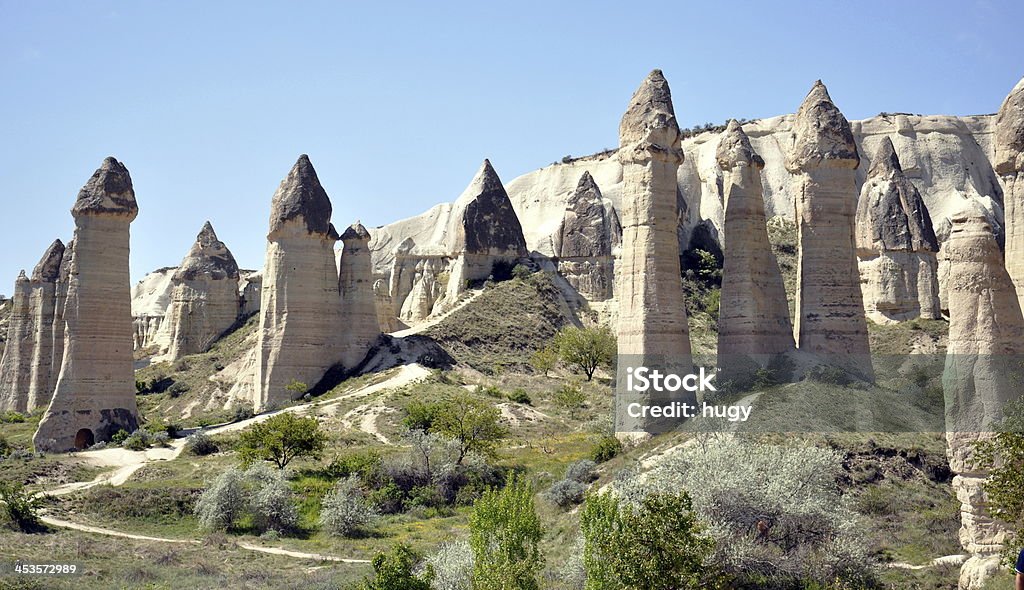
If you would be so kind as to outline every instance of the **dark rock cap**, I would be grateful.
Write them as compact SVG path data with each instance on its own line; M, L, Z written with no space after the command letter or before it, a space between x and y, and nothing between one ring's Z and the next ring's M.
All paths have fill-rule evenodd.
M22 269L16 279L15 284L16 286L25 284L29 282L29 279L24 269Z
M1024 79L1021 79L1006 98L1000 108L995 120L995 169L997 173L1002 175L1015 173L1024 169Z
M720 138L716 154L717 163L721 169L728 170L740 164L745 164L755 166L759 169L764 169L764 161L753 149L747 136L738 122L734 118L730 122Z
M295 219L300 219L304 222L309 233L330 237L332 233L337 236L336 232L332 232L330 220L332 208L328 195L323 188L307 155L302 154L274 194L270 218L270 234L276 233L286 222Z
M343 241L367 241L372 238L366 228L362 224L357 221L356 223L348 227L342 234L340 238Z
M670 88L660 69L654 69L644 80L634 94L627 109L620 122L619 133L621 146L636 144L642 149L651 149L672 150L679 147L680 133L673 106Z
M112 215L129 217L129 221L137 216L138 210L131 178L127 168L113 157L107 157L79 192L76 202L71 211L74 216L85 215Z
M886 177L893 174L903 174L901 164L895 151L894 146L890 138L886 135L883 139L867 173L869 177Z
M216 280L230 279L237 281L239 277L238 266L232 254L225 244L218 239L211 223L207 221L197 236L196 241L172 277L176 281L194 280L201 277Z
M860 158L849 123L832 101L824 84L818 79L798 110L794 127L795 143L787 159L786 166L791 172L812 169L825 165L836 168L854 169L858 166Z
M48 248L34 269L32 275L32 282L56 282L59 277L62 260L66 249L62 241L57 238Z
M613 244L617 242L621 230L618 226L618 219L613 210L609 211L605 207L601 191L589 172L584 172L575 190L568 200L568 208L564 215L558 242L558 256L563 258L578 257L593 257L610 256Z
M467 190L470 198L463 211L461 221L464 238L464 251L471 253L489 253L502 252L523 256L528 253L522 228L504 186L489 161L485 160Z
M887 136L882 142L870 169L862 198L858 205L857 224L868 231L867 239L872 243L863 245L888 251L938 251L939 245L927 207L917 188L904 174L891 140Z

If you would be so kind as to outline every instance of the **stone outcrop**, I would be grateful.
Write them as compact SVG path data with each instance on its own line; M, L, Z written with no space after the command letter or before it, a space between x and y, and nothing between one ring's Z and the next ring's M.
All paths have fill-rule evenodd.
M355 368L364 358L381 333L377 315L374 288L372 281L372 265L368 246L370 235L366 228L357 222L345 230L340 237L344 247L341 255L338 287L341 298L341 314L344 324L343 340L340 359L343 366L349 370Z
M868 318L880 323L918 318L937 319L941 316L939 296L937 252L939 247L928 211L917 189L904 173L890 139L885 137L875 156L862 189L856 216L856 242L865 311Z
M31 300L32 288L28 277L22 269L15 282L12 298L12 308L8 328L6 344L0 367L0 410L11 410L23 413L27 411L28 391L31 375L31 357L35 332L32 325Z
M1005 188L1003 201L1005 209L1005 252L1006 268L1015 287L1019 302L1024 307L1024 79L1021 79L1004 101L995 119L994 162L996 173L1000 175Z
M987 513L983 486L987 473L976 465L973 456L973 445L977 440L991 436L994 426L1003 416L1003 409L1007 403L1019 397L1019 356L1024 336L1024 320L1016 295L986 213L980 205L973 204L954 216L952 230L946 246L950 266L949 289L949 342L943 383L946 397L947 437L951 469L955 474L953 486L961 505L961 543L970 557L961 570L960 589L979 590L986 580L1000 570L999 554L1007 537L1007 530Z
M614 264L613 251L621 244L621 226L617 213L610 203L605 201L598 186L589 172L584 172L576 188L569 198L560 229L556 236L555 252L558 258L558 271L577 292L589 301L600 301L612 298L614 289Z
M65 342L61 367L53 396L33 438L35 449L45 451L61 451L88 446L94 442L108 440L119 430L134 431L138 426L133 365L129 261L129 225L139 213L129 171L114 158L107 158L82 189L72 210L75 221L74 250L70 268L64 314Z
M717 153L717 161L723 172L723 189L725 200L725 228L728 238L725 243L719 322L718 345L719 369L736 378L758 366L767 366L777 357L791 352L794 347L793 334L783 280L768 238L760 172L765 163L753 149L741 126L733 119L721 139Z
M66 249L65 245L58 239L50 245L39 262L35 267L30 282L31 290L30 309L34 334L31 358L31 374L27 397L27 410L32 411L49 403L56 381L59 365L54 365L54 327L58 282L60 277L62 263Z
M619 126L620 147L617 155L623 167L623 188L621 209L622 235L622 253L616 272L616 295L619 302L617 330L620 372L626 364L688 372L691 364L691 350L680 273L680 254L676 231L677 209L676 171L683 157L680 147L680 132L675 116L669 87L660 70L654 70L645 79L633 96ZM616 423L616 431L625 434L638 432L644 424ZM617 412L617 420L624 418L625 413Z
M238 288L240 299L239 319L247 318L258 312L260 308L262 284L262 271L240 271L240 276Z
M256 408L260 410L287 402L302 395L293 384L300 383L312 388L340 358L340 341L344 326L341 320L341 301L338 289L339 278L334 255L334 244L340 238L330 221L332 205L307 156L302 154L273 196L263 279L258 350Z
M177 267L164 267L156 270L146 275L132 287L133 342L135 350L142 351L148 349L157 351L166 350L169 345L169 329L163 324L169 313L172 299L173 285L172 280Z
M822 362L843 367L865 378L873 378L865 316L854 244L855 214L857 204L856 171L860 158L849 123L832 101L824 85L817 80L799 109L794 127L795 139L787 160L787 169L801 181L795 198L798 238L798 279L794 328L796 345L800 350L821 358Z
M235 259L225 244L218 239L211 223L207 221L197 236L196 241L172 277L172 292L170 309L165 320L169 333L168 360L175 360L187 355L206 351L210 345L234 324L239 316L240 304L238 288L239 272Z

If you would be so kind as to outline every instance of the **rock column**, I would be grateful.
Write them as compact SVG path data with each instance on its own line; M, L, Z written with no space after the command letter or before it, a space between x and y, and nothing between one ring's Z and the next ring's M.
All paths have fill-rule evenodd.
M718 339L718 365L723 374L722 379L739 379L760 366L767 366L780 355L788 353L795 347L783 279L768 238L760 172L765 162L753 149L741 126L732 120L721 138L716 154L717 163L723 172L723 192L725 204L725 242Z
M27 410L31 412L37 408L48 405L53 392L59 367L53 363L54 347L53 327L55 314L57 284L60 274L62 260L66 249L63 243L58 239L53 242L34 269L30 282L31 286L30 310L32 315L32 326L35 334L33 338L33 350L31 356L31 374L27 397Z
M300 383L310 388L316 385L328 370L340 361L340 340L343 327L340 314L341 301L338 289L339 278L334 253L334 244L340 238L330 221L332 206L307 156L302 155L278 188L273 198L262 287L258 351L256 409L261 410L279 405L301 396Z
M371 236L364 226L357 222L345 230L341 236L343 243L343 249L340 262L339 287L341 298L342 318L345 328L341 362L348 371L355 368L364 358L381 333L377 317L370 251L368 245Z
M31 357L34 346L33 341L35 332L32 326L31 299L32 289L29 279L23 270L16 279L12 299L12 307L5 348L0 366L0 410L10 410L23 413L27 411L28 391L31 378Z
M787 158L786 167L798 180L795 206L798 230L798 281L794 327L796 345L800 350L817 356L821 362L842 367L863 378L873 379L868 337L854 243L855 217L857 198L855 175L860 159L849 123L832 101L824 85L817 81L799 109L795 124L795 143Z
M53 397L33 438L37 451L60 451L86 447L95 442L108 440L120 430L134 431L138 426L133 365L133 333L130 294L129 255L129 226L139 213L129 171L114 158L107 158L82 189L72 210L75 221L74 254L70 268L64 315L66 330L62 364Z
M1014 88L1002 104L995 121L995 171L1002 178L1004 186L1005 242L1005 253L1006 269L1014 285L1019 302L1024 308L1024 78Z

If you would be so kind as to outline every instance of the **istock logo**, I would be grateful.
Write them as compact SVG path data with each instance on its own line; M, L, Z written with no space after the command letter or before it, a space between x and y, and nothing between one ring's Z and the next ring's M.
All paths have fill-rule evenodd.
M704 367L700 368L698 373L690 373L683 376L673 373L663 373L657 369L652 370L645 366L627 367L627 391L632 392L644 393L649 391L658 392L677 392L681 390L691 392L718 391L711 381L717 376L717 371L707 372Z

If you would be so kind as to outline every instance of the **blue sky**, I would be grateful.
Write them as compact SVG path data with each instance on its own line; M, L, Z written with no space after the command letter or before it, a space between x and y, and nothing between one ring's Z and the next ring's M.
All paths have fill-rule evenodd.
M617 124L633 90L651 68L662 68L672 87L677 114L682 126L794 112L815 78L823 78L840 108L853 120L886 111L963 115L994 112L1024 71L1024 2L819 2L797 3L593 2L168 2L134 1L32 2L0 0L0 190L4 191L0 233L0 293L9 293L19 268L31 268L54 237L69 238L74 227L69 211L79 188L107 154L116 156L131 170L141 211L132 228L132 280L155 268L179 263L205 219L210 219L243 267L261 267L271 195L300 153L308 153L334 203L334 224L342 228L358 218L369 227L407 217L458 195L486 156L505 181L570 154L581 155L617 145Z

